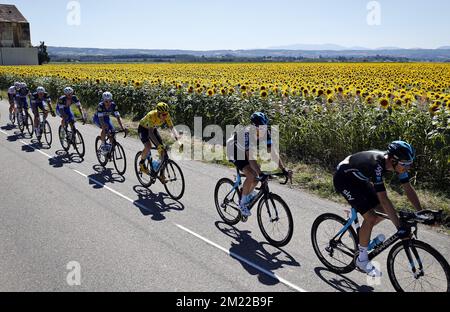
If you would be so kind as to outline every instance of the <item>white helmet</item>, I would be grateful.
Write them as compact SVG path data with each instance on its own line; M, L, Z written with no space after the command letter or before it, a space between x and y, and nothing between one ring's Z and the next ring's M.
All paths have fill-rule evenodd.
M45 93L46 91L44 87L40 86L36 89L37 94L38 93Z
M73 94L74 92L74 90L70 87L66 87L64 90L64 94L67 95Z
M113 97L112 93L108 92L104 92L102 96L103 101L112 101Z
M21 88L26 88L27 86L28 85L24 82L21 83Z
M18 89L21 87L21 83L19 82L15 82L14 85L15 88Z

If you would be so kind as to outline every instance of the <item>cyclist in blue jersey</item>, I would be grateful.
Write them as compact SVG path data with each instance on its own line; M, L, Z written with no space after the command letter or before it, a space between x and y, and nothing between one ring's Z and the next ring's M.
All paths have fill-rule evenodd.
M9 119L12 126L14 119L14 114L16 114L17 110L17 95L20 88L20 82L15 82L13 86L11 86L8 90L8 99L10 107L9 108Z
M49 95L46 91L45 88L40 86L35 90L37 91L30 96L30 100L32 111L34 115L34 123L35 133L38 138L41 134L40 124L39 111L40 109L44 114L44 118L48 118L48 112L50 111L53 117L56 115L53 110L51 103L51 99Z
M23 82L19 84L19 88L17 92L16 93L16 97L17 109L21 114L24 110L27 116L28 114L29 105L27 100L29 96L30 92L27 86L27 84ZM24 125L28 127L28 118L24 118Z
M128 130L124 128L119 111L117 105L113 101L113 97L112 93L108 92L104 92L102 96L102 102L98 104L97 110L93 118L93 122L102 130L100 135L102 144L100 149L105 156L109 152L109 148L106 144L106 135L116 130L115 129L110 118L111 114L118 119L117 120L122 130L126 133Z
M72 104L78 107L79 112L82 117L84 123L86 122L86 118L80 101L77 96L74 95L74 90L70 87L66 87L64 90L64 96L60 97L57 103L56 108L56 114L62 118L61 124L64 128L67 122L71 127L73 133L74 131L75 118L71 108Z
M351 206L355 209L363 216L364 220L359 233L359 256L357 260L357 267L372 276L381 276L381 272L378 271L369 260L368 255L368 248L373 227L385 219L375 215L375 210L386 213L394 224L398 230L398 236L403 239L409 238L410 234L409 228L401 225L396 211L392 203L388 197L383 178L387 172L395 172L399 178L405 192L410 202L417 211L423 210L418 196L410 181L409 171L415 159L415 149L409 144L402 141L395 141L390 144L387 151L369 151L358 153L348 157L340 163L334 177L334 186L339 193L344 196Z

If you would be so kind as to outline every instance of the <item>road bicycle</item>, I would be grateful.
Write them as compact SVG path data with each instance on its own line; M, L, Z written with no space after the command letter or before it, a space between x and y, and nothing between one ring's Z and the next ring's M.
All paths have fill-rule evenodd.
M44 112L40 112L39 115L39 132L37 135L37 139L41 145L42 143L42 137L44 137L44 139L48 146L51 147L52 141L53 140L52 131L51 127ZM33 133L35 132L34 125L33 123Z
M85 145L83 137L80 132L76 128L75 122L73 128L74 132L67 122L66 122L64 126L60 125L58 132L61 145L65 152L69 152L71 145L75 150L81 159L85 156ZM75 119L80 120L85 124L83 119Z
M260 230L267 241L274 246L279 247L286 246L290 241L292 237L294 228L292 215L288 206L280 196L270 192L268 180L283 176L286 180L280 184L284 185L288 183L289 178L282 174L264 173L266 178L260 181L262 186L256 189L260 192L252 199L248 206L250 211L257 204L257 217ZM242 174L237 170L235 182L225 177L219 181L216 186L214 196L216 208L223 221L232 227L240 222L247 222L248 218L242 215L239 205L242 195L242 178L246 176Z
M155 185L157 179L162 180L164 186L169 196L174 200L178 200L183 197L185 190L185 181L183 173L178 164L170 158L166 147L165 146L161 162L158 169L153 168L153 161L150 152L144 164L149 170L149 175L141 171L140 163L142 152L138 152L135 158L135 169L136 175L141 185L146 188L150 188L154 183ZM152 148L156 152L156 148Z
M402 241L397 234L379 244L369 251L370 262L383 252L392 246L387 259L387 269L390 280L395 290L399 292L409 292L413 291L424 292L450 292L450 269L449 265L443 256L428 244L418 240L418 224L433 225L440 222L442 218L442 211L425 210L417 213L405 212L400 212L400 222L411 229L412 236L408 239ZM356 260L359 255L358 247L360 226L356 209L352 209L351 217L347 220L337 215L329 213L319 216L312 226L311 237L314 250L321 262L331 271L338 274L347 274L357 269ZM377 212L378 217L388 218L388 216Z
M119 130L121 131L111 131L107 134L105 143L108 148L108 152L105 154L101 149L102 142L100 136L97 137L95 143L95 147L97 158L101 166L104 167L108 164L107 163L112 161L119 175L123 176L126 172L127 165L127 161L125 151L121 144L117 142L116 137L117 133L125 133L124 137L125 139L127 135L127 131Z

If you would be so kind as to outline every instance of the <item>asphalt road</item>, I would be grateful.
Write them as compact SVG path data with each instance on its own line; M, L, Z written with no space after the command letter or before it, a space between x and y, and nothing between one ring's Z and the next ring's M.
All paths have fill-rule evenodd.
M379 258L384 275L378 286L368 286L366 276L357 272L342 276L330 272L318 261L311 244L310 233L312 223L321 213L332 212L344 216L344 207L303 192L272 183L270 188L285 199L293 213L295 229L293 239L287 247L278 249L265 242L254 215L247 223L232 227L222 223L215 209L213 197L215 184L222 177L233 177L234 170L194 161L180 162L187 184L185 196L179 201L173 201L165 193L163 186L158 183L149 191L139 186L133 167L134 155L143 148L141 142L132 138L118 139L125 147L128 160L128 171L123 179L116 174L111 163L105 172L98 166L94 150L94 141L100 130L90 125L77 124L85 139L87 152L83 162L73 156L71 160L62 153L56 134L60 119L49 118L54 134L53 148L38 150L28 138L17 135L18 130L6 127L8 116L7 103L3 100L0 104L0 266L0 291L174 291L269 292L302 291L322 292L393 291L386 269L386 253ZM448 259L450 255L449 237L421 227L420 238L430 243ZM68 286L67 277L70 272L66 265L74 261L80 264L81 286ZM377 233L392 234L394 229L388 221L376 228Z

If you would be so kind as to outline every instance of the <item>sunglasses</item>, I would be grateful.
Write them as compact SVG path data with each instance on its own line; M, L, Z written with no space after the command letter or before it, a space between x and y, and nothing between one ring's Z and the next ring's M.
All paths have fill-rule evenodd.
M166 113L161 113L162 118L163 117L166 117L170 114Z
M401 162L403 161L398 161L398 164L402 167L406 168L410 168L413 164L413 161L409 161Z

